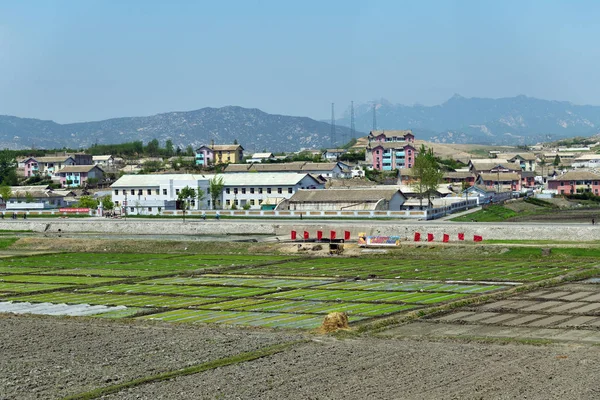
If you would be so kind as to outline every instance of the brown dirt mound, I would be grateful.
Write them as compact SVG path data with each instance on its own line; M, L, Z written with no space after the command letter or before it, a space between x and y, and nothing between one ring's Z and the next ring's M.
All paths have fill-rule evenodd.
M348 316L346 312L334 312L327 314L324 319L322 324L319 330L322 333L327 333L334 332L340 329L349 329L349 323Z

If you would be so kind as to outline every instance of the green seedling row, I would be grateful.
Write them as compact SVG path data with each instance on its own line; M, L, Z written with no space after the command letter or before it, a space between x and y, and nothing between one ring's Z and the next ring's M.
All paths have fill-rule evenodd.
M272 288L294 288L311 287L317 285L321 285L334 282L333 281L321 280L293 279L254 278L213 277L172 277L170 278L163 278L140 282L144 284L192 285L213 286L230 286L249 287Z
M66 275L75 276L108 277L133 277L131 278L140 277L140 278L147 277L158 276L172 274L170 271L156 271L136 270L132 269L130 270L112 269L76 268L74 269L55 269L48 271L38 273L41 275Z
M0 292L21 293L35 292L39 291L54 290L68 288L73 287L72 285L62 284L34 284L20 283L0 282Z
M148 309L133 307L129 307L121 310L109 311L109 312L92 315L92 317L110 319L130 318L135 316L139 313Z
M35 273L39 273L44 271L48 269L46 268L25 267L15 266L1 266L0 269L0 277L1 279L1 274L18 274Z
M335 282L318 287L321 289L362 290L391 291L416 291L439 292L466 293L482 293L506 288L504 286L492 285L471 285L443 284L412 282L375 281L374 281L348 281L344 282Z
M123 293L142 293L155 294L178 295L196 296L205 297L248 297L255 296L272 292L274 289L250 288L228 287L200 286L166 285L130 284L114 284L116 285L104 286L85 290L86 292Z
M178 308L202 305L207 303L214 302L214 298L207 298L176 296L160 296L96 294L75 292L64 293L49 293L34 295L30 295L15 297L6 297L2 300L57 303L76 304L105 305L108 306L149 307L158 308L163 307L174 308Z
M458 299L469 295L456 293L451 294L443 293L400 292L370 291L354 291L332 290L306 289L299 289L289 291L260 296L266 298L304 300L327 301L352 302L398 303L406 303L423 304L434 299L444 299L439 301L445 301L453 299Z
M339 303L307 301L268 300L250 299L243 299L223 302L196 307L201 309L222 310L248 311L290 313L315 314L327 314L333 312L344 312L369 317L381 316L408 310L416 307L409 305L383 304L359 303Z
M71 284L78 285L86 285L107 283L119 281L122 279L114 278L105 278L82 276L59 276L37 275L7 275L3 276L0 276L0 282L10 282L33 283Z
M231 325L239 325L269 327L277 327L307 329L314 329L321 325L323 318L312 315L292 314L259 313L255 312L225 311L184 310L179 310L139 317L137 319L142 319L159 320L171 322L202 323L217 323ZM354 318L354 320L359 320L359 318Z

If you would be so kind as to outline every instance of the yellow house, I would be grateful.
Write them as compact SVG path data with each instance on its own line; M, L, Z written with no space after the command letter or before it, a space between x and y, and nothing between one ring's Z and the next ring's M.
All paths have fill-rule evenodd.
M238 163L242 162L243 156L243 147L237 144L229 145L216 145L212 144L209 146L202 146L196 150L196 164L199 165L221 164L234 163Z

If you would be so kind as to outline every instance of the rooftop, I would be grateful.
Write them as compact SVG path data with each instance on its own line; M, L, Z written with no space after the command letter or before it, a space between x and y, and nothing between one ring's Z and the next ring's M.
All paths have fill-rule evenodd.
M587 171L569 171L562 175L560 175L548 180L553 181L568 181L589 180L600 180L600 175Z
M395 194L399 192L398 188L390 188L382 189L368 188L366 189L328 189L306 190L299 190L289 199L289 203L310 202L377 202L381 200L390 200Z

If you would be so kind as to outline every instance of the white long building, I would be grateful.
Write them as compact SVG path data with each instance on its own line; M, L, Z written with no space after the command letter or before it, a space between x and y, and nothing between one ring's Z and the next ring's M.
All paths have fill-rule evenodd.
M142 175L125 175L111 185L112 191L112 198L116 208L131 215L157 215L164 211L176 210L178 197L182 189L189 187L196 190L200 189L204 194L203 199L190 199L190 209L194 210L213 209L225 209L249 207L251 209L260 209L268 206L273 208L280 202L289 198L300 189L323 189L324 185L315 178L309 174L295 173L238 173L234 174L221 174L217 176L223 178L223 189L216 200L216 204L211 204L210 185L209 181L215 177L214 175L188 174Z

